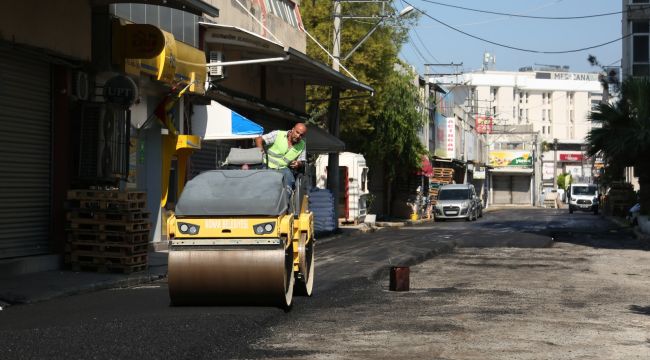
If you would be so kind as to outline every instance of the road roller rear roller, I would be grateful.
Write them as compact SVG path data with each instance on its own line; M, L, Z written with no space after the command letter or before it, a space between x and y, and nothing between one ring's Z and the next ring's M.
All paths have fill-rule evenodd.
M170 236L168 275L169 294L172 305L249 304L263 304L276 305L286 308L291 306L295 289L296 294L311 296L314 282L314 256L313 215L307 208L307 196L288 189L283 173L273 170L215 170L202 173L187 183L176 205L175 213L168 222L168 232Z

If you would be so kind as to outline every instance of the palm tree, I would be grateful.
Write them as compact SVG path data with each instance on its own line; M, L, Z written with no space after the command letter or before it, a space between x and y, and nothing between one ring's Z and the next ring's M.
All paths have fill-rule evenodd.
M613 104L601 103L591 112L590 119L599 126L593 127L587 137L590 155L601 154L607 163L619 168L623 166L633 166L639 179L640 189L639 193L642 212L646 214L650 213L650 81L646 78L630 78L622 83L619 101Z

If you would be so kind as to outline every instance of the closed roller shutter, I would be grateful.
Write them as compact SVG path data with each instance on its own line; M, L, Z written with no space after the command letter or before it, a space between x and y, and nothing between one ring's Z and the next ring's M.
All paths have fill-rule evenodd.
M505 175L493 176L493 194L494 204L516 204L518 205L531 204L531 177L527 176Z
M0 119L0 155L0 228L0 258L6 258L49 253L51 176L51 140L50 67L48 63L31 57L20 56L14 51L0 48Z
M527 204L531 204L531 188L530 184L531 182L531 178L527 176L512 176L512 203L522 205Z
M493 176L493 200L494 204L510 204L511 202L510 176Z

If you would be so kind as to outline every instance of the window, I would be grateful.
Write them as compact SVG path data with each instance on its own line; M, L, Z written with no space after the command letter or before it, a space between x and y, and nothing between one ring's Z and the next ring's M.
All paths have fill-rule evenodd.
M569 115L570 119L570 122L574 122L574 110L570 110L569 114L570 116Z
M634 4L641 4L650 3L650 0L631 0L631 3Z
M140 24L151 24L173 34L175 39L198 48L198 23L199 19L196 15L179 10L162 6L143 4L121 3L110 5L110 12L115 16Z
M519 95L519 103L522 103L523 101L524 96L523 92L520 92Z
M632 39L632 72L634 76L646 76L650 75L650 26L648 21L631 21Z
M546 132L546 126L542 126L542 134L545 134Z
M514 120L515 117L516 119L516 107L513 106L513 116L512 114Z
M529 110L527 109L525 109L525 117L528 123L529 115Z
M546 109L542 109L542 121L545 121L546 119L546 114L547 110Z
M493 87L492 89L491 87L491 97L492 101L496 101L497 99L498 92L498 88L497 87Z
M552 120L551 114L552 114L551 110L549 110L548 113L548 121L551 122Z
M268 12L271 13L280 18L294 27L298 27L298 21L296 17L295 10L295 5L293 2L286 0L265 0L265 4Z

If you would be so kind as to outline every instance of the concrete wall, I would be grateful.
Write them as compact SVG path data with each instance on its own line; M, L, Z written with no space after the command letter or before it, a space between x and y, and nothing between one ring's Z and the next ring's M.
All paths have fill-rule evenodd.
M303 53L306 53L306 36L304 32L271 13L267 12L264 0L204 0L218 8L220 12L220 16L214 19L215 23L237 26L256 33L274 41L276 37L284 46L291 47ZM238 3L238 2L245 6L248 11L244 10ZM248 12L249 12L254 15L259 22L254 19ZM260 21L268 30L264 29L259 23ZM295 3L299 6L300 1L292 1Z
M49 50L55 53L76 59L89 61L91 57L91 8L88 0L49 1L35 0L23 0L19 1L0 1L0 40L24 44Z

